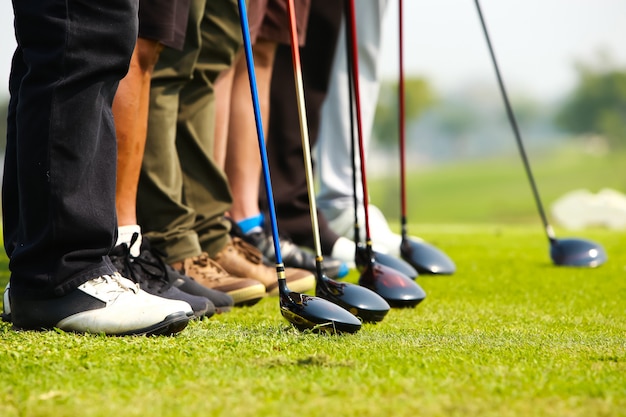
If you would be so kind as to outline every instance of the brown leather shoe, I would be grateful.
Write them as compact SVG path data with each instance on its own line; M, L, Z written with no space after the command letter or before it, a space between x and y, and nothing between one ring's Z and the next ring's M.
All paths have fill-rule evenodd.
M218 264L210 258L206 252L200 255L195 257L185 259L182 263L182 268L181 272L192 278L205 287L223 292L229 295L233 298L235 306L248 306L253 305L266 296L266 287L260 282L250 278L244 278L233 276L226 271ZM181 265L173 265L175 268Z
M277 295L279 291L276 270L263 264L261 252L255 247L249 244L237 237L233 237L232 239L213 259L232 276L250 277L261 282L265 285L267 293L271 295ZM314 288L315 284L315 278L314 274L304 269L292 268L285 268L286 281L289 289L296 292L305 292Z

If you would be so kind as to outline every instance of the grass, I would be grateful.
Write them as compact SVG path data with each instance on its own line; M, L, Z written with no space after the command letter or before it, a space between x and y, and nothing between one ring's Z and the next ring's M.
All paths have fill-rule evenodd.
M602 230L588 231L584 236L602 242L611 260L596 270L553 267L549 260L547 243L540 231L520 227L473 226L441 227L418 225L428 240L435 242L457 261L458 273L450 277L419 277L419 283L428 293L427 299L415 309L392 310L380 324L366 324L356 335L324 336L295 332L279 314L276 298L264 299L259 305L191 324L181 335L169 338L112 338L96 335L77 335L60 332L13 332L7 324L0 324L0 414L4 416L85 416L134 415L177 416L181 415L240 416L334 415L353 416L626 416L626 324L624 314L626 256L622 234Z
M407 208L409 221L424 223L492 223L513 224L537 222L537 211L528 180L519 156L515 154L509 157L503 157L491 160L466 161L409 172L407 176ZM550 205L564 194L572 190L582 188L595 192L608 187L626 193L626 152L622 151L600 156L588 153L578 145L574 145L538 155L529 154L532 171L543 203L549 215ZM368 179L371 201L380 207L389 219L399 219L399 181L396 166L390 166L391 176ZM411 168L411 161L406 162Z
M193 323L177 337L111 337L54 332L14 332L7 323L0 323L0 416L28 416L294 416L550 416L626 416L626 252L623 232L594 229L575 234L602 243L609 255L609 262L597 269L555 267L550 263L548 243L542 230L523 175L514 182L511 163L495 161L481 164L464 164L421 173L409 182L422 181L409 206L420 209L408 228L451 255L459 270L451 277L419 276L418 281L427 293L427 299L414 309L393 309L380 324L366 324L356 335L326 336L297 332L280 316L276 298L265 299L258 305ZM602 183L620 189L626 176L618 174L626 165L612 165L618 156L609 156L610 164L574 158L557 159L536 167L548 200L574 185L593 188ZM0 254L0 287L8 281L8 260ZM571 183L557 182L557 171ZM359 278L354 270L347 280L354 282ZM557 227L557 236L571 235Z

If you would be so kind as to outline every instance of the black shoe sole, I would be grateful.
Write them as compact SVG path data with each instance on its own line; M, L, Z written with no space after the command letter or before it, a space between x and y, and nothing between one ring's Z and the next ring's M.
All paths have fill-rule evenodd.
M242 301L236 304L235 303L235 307L250 307L255 305L265 297L261 297L252 299Z
M133 331L117 335L116 336L138 335L153 336L160 336L158 335L168 336L176 334L180 332L186 328L190 319L185 312L178 312L167 316L162 322L148 328L136 331Z
M177 334L186 328L190 319L186 312L181 311L167 316L163 321L152 326L145 328L118 334L109 334L109 336L161 336L159 335L167 336ZM47 328L23 328L13 324L13 330L19 331L24 330L28 331L30 330L39 331L52 330Z

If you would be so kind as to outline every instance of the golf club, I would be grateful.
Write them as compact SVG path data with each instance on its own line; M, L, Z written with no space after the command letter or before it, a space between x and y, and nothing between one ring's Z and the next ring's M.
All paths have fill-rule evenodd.
M480 20L503 99L510 124L512 128L523 163L542 222L550 244L550 255L554 264L561 266L596 267L606 262L608 258L604 248L597 243L584 239L575 238L557 239L555 233L546 216L533 175L531 171L530 164L522 140L513 110L508 98L495 56L481 8L478 0L474 0Z
M275 209L263 129L252 51L245 0L238 0L238 4L245 56L247 66L257 133L264 181L272 230L276 261L276 270L279 287L279 303L282 316L299 330L324 331L330 333L355 333L362 327L361 321L355 316L339 306L321 298L290 291L286 283L285 268L282 260Z
M406 192L406 160L405 109L404 57L403 52L404 47L403 36L403 0L399 0L399 112L399 143L400 165L401 207L401 234L402 240L400 246L400 256L420 273L426 274L449 275L454 273L456 269L454 262L442 251L433 245L424 241L419 241L408 236Z
M380 264L387 266L405 275L412 279L416 279L418 275L417 270L407 262L399 258L372 250L370 254L367 249L366 245L361 242L358 209L359 204L357 191L356 145L354 118L354 104L353 99L354 95L353 82L353 72L350 57L351 52L350 38L347 34L346 28L346 52L348 58L346 62L348 70L348 97L351 97L349 106L350 116L350 135L352 135L350 146L352 169L352 184L354 215L354 240L356 244L355 260L355 264L359 270L365 269L369 264L372 253L373 255ZM348 16L349 12L349 6L345 1L345 15Z
M390 309L389 304L380 296L374 292L364 287L348 283L339 283L327 277L324 271L318 220L316 204L309 136L300 57L294 4L294 0L287 0L289 18L290 40L293 66L301 135L308 195L311 220L314 237L314 241L316 260L316 295L332 302L344 308L363 320L369 322L381 321Z
M355 138L353 137L351 141L352 182L353 190L354 222L354 240L356 244L355 264L359 270L366 268L370 261L371 256L365 244L361 242L359 221L358 216L358 197L357 193L356 162ZM407 262L399 258L386 254L378 252L372 250L373 255L380 264L385 265L407 276L412 279L416 279L419 275L416 269ZM353 104L351 101L350 106L351 119L350 120L351 132L354 132L354 127ZM349 71L348 76L350 84L352 83L352 78ZM350 86L350 97L353 96L352 87Z
M359 279L359 284L374 291L380 295L393 307L413 307L422 302L426 295L423 289L409 277L394 269L381 264L377 261L373 251L369 223L368 195L366 177L364 143L363 138L359 80L356 22L354 0L350 0L347 5L346 22L346 34L349 53L349 72L351 79L351 92L353 96L349 100L356 113L361 178L365 220L366 257L367 261L362 269ZM354 128L350 135L354 136Z

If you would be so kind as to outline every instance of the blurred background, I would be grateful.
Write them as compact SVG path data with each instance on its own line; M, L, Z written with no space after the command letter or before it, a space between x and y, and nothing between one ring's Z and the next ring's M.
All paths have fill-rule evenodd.
M592 196L605 189L618 191L617 197L606 204L612 205L612 215L626 219L626 203L618 199L626 189L626 46L626 3L622 0L482 0L481 5L502 74L544 203L549 208L572 191L585 190ZM539 223L536 208L508 120L474 2L470 0L404 0L404 46L407 110L406 114L409 222L422 223L474 223L478 222ZM374 148L367 164L372 202L383 210L391 222L399 218L398 125L397 117L398 41L398 0L390 0L384 23L384 40L381 60L383 78L374 131ZM11 2L2 2L0 6L0 117L2 149L6 134L7 84L14 41ZM597 219L581 226L614 227ZM600 202L588 200L589 211ZM574 227L572 223L560 222L562 226Z
M481 6L505 85L508 92L544 205L556 224L571 229L597 227L626 228L626 135L626 50L621 42L626 30L626 2L603 0L592 2L581 0L482 0ZM469 0L404 1L404 47L407 109L406 114L409 221L428 223L470 222L539 223L536 207L507 116L474 1ZM389 219L399 219L399 191L397 98L398 60L398 2L392 0L386 16L383 67L384 81L378 105L375 133L376 151L372 152L367 166L372 178L371 200L383 210Z

